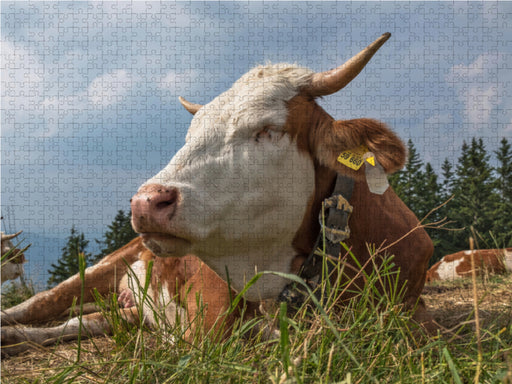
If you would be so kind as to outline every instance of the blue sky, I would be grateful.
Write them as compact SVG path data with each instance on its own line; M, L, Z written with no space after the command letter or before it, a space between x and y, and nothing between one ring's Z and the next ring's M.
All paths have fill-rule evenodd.
M195 103L207 103L254 65L267 62L294 62L321 72L341 64L384 32L391 32L392 36L357 79L341 92L320 101L327 111L339 119L370 117L384 120L404 139L412 139L425 162L430 161L436 168L446 157L456 165L462 140L475 136L483 137L490 153L497 148L502 137L512 140L512 2L506 2L235 2L120 2L3 2L1 6L2 80L1 155L1 180L2 230L25 229L28 242L32 234L58 238L67 236L72 225L91 239L100 237L119 209L129 210L129 200L141 183L161 169L182 145L191 117L177 101L180 94ZM58 255L44 255L45 260L54 260ZM38 243L30 251L37 255Z

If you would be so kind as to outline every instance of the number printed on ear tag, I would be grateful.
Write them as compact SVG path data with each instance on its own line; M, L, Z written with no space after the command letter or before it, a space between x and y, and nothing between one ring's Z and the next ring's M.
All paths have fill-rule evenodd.
M368 152L368 149L364 144L359 147L354 149L341 152L337 159L340 163L354 170L358 170L363 164L364 160L363 158L364 154Z

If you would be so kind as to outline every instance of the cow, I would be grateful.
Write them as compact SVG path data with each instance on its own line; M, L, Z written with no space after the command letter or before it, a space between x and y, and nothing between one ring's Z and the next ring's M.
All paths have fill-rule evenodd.
M112 333L111 324L96 305L84 305L85 310L82 317L74 317L58 326L48 327L28 327L24 325L38 325L69 318L71 314L77 313L80 307L70 308L76 299L81 299L84 304L95 303L95 296L116 293L120 310L120 317L130 324L139 325L143 315L143 322L152 328L163 324L174 326L176 322L180 324L184 335L188 340L193 340L200 331L211 332L214 337L224 337L238 318L248 319L257 314L260 309L255 304L239 305L230 314L226 314L236 293L196 256L188 255L182 258L158 258L142 244L142 239L137 237L124 246L103 258L98 264L85 269L85 277L83 281L78 273L48 291L40 292L26 301L12 308L2 311L2 355L6 356L18 354L30 348L33 343L44 346L54 344L58 340L77 340L80 325L83 337L92 337ZM150 275L150 288L145 292L145 280ZM146 274L149 265L152 265L152 274ZM205 306L196 299L199 293ZM193 324L195 320L200 321L201 325L197 327ZM199 311L204 315L197 319ZM147 296L147 300L143 300L143 296ZM82 285L84 294L81 296Z
M98 291L118 290L126 320L137 319L140 309L150 324L153 316L142 302L135 306L148 264L142 256L150 251L152 262L151 295L156 295L155 303L164 309L169 323L177 316L194 319L199 308L195 296L200 293L206 305L205 320L199 329L190 324L189 335L215 330L218 314L224 314L224 328L229 334L229 327L241 311L249 317L258 312L259 303L279 299L289 283L284 274L299 274L314 252L321 232L320 216L324 202L338 187L338 180L348 180L350 194L341 206L349 212L348 225L350 234L344 243L358 259L342 258L344 279L360 290L365 284L365 273L369 273L381 263L383 254L394 255L393 265L398 274L398 286L403 288L404 308L415 309L413 318L421 323L430 321L420 294L424 285L428 261L433 254L433 243L415 216L390 188L375 191L368 171L379 169L388 174L402 168L406 158L405 146L395 133L382 122L372 119L334 120L315 100L337 92L353 80L390 36L387 32L344 64L329 71L316 73L300 66L287 64L268 64L255 67L234 83L232 87L204 106L180 98L180 102L193 116L184 145L165 168L141 186L131 200L132 226L141 236L85 272L85 292L95 287ZM27 323L49 319L48 303L68 302L79 292L79 278L75 276L48 293L42 293L3 313L2 324ZM43 341L63 333L63 328L45 329L44 336L32 329L15 330L10 327L2 327L3 346L22 340ZM89 314L81 320L90 333L109 331L109 325L97 314ZM233 295L242 292L248 309L226 313ZM360 167L351 167L339 160L344 153L350 158L358 151L365 152L366 165L354 157ZM262 275L248 290L243 289L256 274L263 271L274 271ZM80 323L75 319L72 327L68 324L65 334L76 333ZM353 297L355 289L346 289L340 303ZM376 246L381 254L372 256L370 249ZM132 283L127 288L119 286L123 279ZM135 266L127 279L128 265ZM87 292L83 300L90 300L93 294ZM381 291L391 288L382 282ZM181 295L185 290L193 300ZM163 288L163 293L157 294L157 287Z
M296 274L313 249L320 230L319 215L323 201L331 195L339 174L354 181L350 204L353 208L349 221L350 235L346 242L363 266L369 257L368 244L389 245L387 252L393 255L396 268L400 270L399 285L406 287L405 302L410 306L416 304L424 284L428 261L433 251L432 241L419 225L418 220L390 188L381 194L371 192L365 178L369 164L355 170L340 161L340 155L364 147L388 174L400 169L405 163L406 151L402 141L382 122L370 119L336 120L317 104L316 99L337 92L351 82L390 36L387 32L343 65L330 71L318 73L295 65L273 64L256 67L244 75L229 89L204 106L181 99L186 109L194 115L184 145L161 171L142 185L131 201L133 229L141 235L144 245L160 257L181 257L190 253L195 254L224 280L229 279L232 287L239 293L256 272L265 270ZM288 282L282 275L266 274L244 294L250 302L278 297ZM363 283L364 277L360 276L356 284ZM356 275L358 267L352 264L352 269Z
M426 282L454 280L466 277L471 277L472 273L472 263L471 259L473 255L476 275L480 275L488 273L493 274L502 274L508 272L512 272L512 248L500 249L466 250L447 255L437 262L427 271Z
M23 265L26 261L23 251L15 247L11 240L20 235L22 231L10 235L6 234L2 230L1 235L1 255L2 259L1 266L1 284L9 280L13 280L24 275L24 267Z

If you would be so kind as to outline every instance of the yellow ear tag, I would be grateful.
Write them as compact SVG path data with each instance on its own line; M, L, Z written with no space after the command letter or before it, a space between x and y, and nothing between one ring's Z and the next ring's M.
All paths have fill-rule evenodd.
M358 170L364 162L363 155L368 152L368 149L364 144L359 147L354 149L341 152L337 159L339 163L340 163L354 170Z

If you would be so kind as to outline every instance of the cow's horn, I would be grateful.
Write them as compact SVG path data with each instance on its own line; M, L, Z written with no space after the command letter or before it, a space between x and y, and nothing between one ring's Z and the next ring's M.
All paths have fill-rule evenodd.
M180 102L187 111L194 115L202 106L203 105L192 103L184 99L183 97L179 96L179 100Z
M7 235L3 233L2 232L1 239L2 240L10 240L16 237L22 233L23 231L21 230L15 234Z
M340 90L352 81L361 71L381 46L388 40L391 35L390 33L385 33L363 50L342 65L334 69L324 72L314 74L309 85L306 90L313 96L322 96L332 94Z

